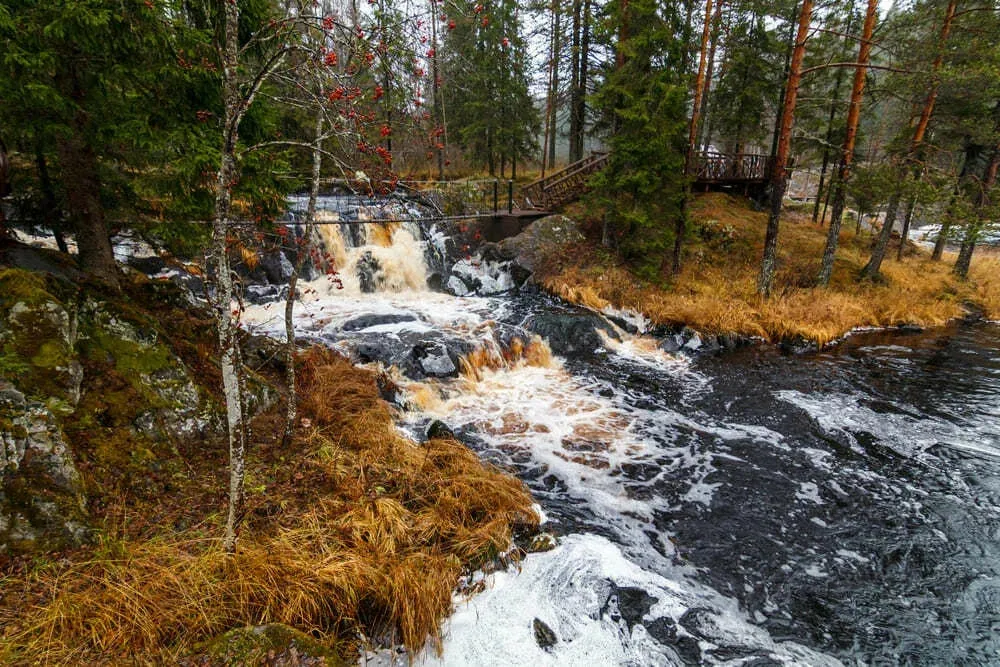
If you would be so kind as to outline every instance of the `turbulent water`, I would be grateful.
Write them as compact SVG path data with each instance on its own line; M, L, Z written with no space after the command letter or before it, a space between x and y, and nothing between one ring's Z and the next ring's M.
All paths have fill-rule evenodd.
M561 357L531 333L533 322L552 313L594 317L538 295L457 296L426 290L421 282L441 253L434 230L399 227L352 237L330 226L326 240L350 275L367 251L379 258L376 292L363 294L356 279L340 290L321 279L313 284L296 316L300 334L334 346L360 360L398 361L399 425L420 441L430 421L441 419L484 458L509 468L527 482L560 543L553 551L528 555L520 570L490 575L484 592L459 603L445 628L444 656L422 655L422 662L460 665L829 664L1000 665L1000 325L965 325L915 334L858 333L830 351L789 356L767 345L692 359L667 354L649 337L613 329L596 349ZM251 307L247 318L257 329L280 332L276 306ZM496 266L478 283L496 288Z

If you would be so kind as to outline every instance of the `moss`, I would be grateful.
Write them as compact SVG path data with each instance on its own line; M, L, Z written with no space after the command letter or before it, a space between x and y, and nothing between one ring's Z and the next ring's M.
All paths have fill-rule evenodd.
M199 646L196 650L214 665L250 665L259 664L271 655L289 652L293 647L298 657L323 658L327 665L336 666L352 664L337 650L289 626L281 624L269 624L261 626L239 628L230 631Z

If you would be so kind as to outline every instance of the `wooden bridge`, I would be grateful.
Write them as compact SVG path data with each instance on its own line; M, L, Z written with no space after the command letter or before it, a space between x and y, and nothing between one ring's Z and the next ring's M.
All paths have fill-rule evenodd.
M770 156L752 153L726 154L708 151L697 153L690 163L689 172L695 187L710 189L714 187L741 187L748 190L764 187L769 177L771 161ZM520 192L524 207L551 210L579 199L587 190L590 177L607 165L610 154L606 152L595 152L587 157L521 188Z

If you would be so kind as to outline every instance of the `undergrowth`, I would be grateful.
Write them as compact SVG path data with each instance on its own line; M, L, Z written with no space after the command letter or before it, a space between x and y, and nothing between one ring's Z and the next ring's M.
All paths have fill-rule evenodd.
M374 377L331 352L314 350L304 356L301 375L303 427L290 447L264 446L250 462L248 512L236 555L226 555L221 549L217 516L208 516L196 526L177 530L166 524L158 534L137 539L122 527L107 525L97 545L58 561L37 560L0 575L0 664L102 664L175 662L218 634L239 626L284 623L333 644L363 635L403 643L412 650L439 643L439 622L450 612L452 596L462 574L502 557L511 544L512 530L537 524L529 493L518 480L481 462L473 452L454 440L435 439L419 446L397 433L388 407L379 397ZM278 431L281 419L273 414L271 427Z
M982 308L989 319L1000 319L1000 259L977 256L967 283L951 275L951 261L933 262L926 251L908 246L902 262L895 261L895 248L882 265L882 282L858 281L858 275L868 259L872 240L868 234L855 235L853 226L845 223L830 288L815 287L827 229L813 224L804 213L789 212L784 215L780 234L776 291L767 301L756 295L756 283L766 224L766 213L753 211L744 200L720 194L707 194L694 199L690 208L692 239L687 245L682 273L669 283L657 284L641 280L605 250L592 243L584 243L544 262L537 277L546 289L570 301L598 309L608 305L640 311L657 324L690 327L712 333L739 333L775 341L799 337L825 344L860 326L940 325L964 314L968 303Z

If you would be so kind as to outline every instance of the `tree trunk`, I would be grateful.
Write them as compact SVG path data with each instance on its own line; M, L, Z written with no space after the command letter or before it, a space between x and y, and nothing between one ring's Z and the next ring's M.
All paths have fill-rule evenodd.
M586 128L586 100L589 75L590 44L591 0L584 0L580 58L578 87L574 101L573 113L576 118L576 132L573 138L575 161L583 159Z
M438 51L437 20L436 2L432 0L431 15L432 40L431 49L433 108L436 121L441 134L436 137L437 153L437 177L440 182L444 180L446 140L444 131L445 123ZM317 152L314 150L314 169Z
M700 117L703 122L707 114L714 68L714 64L717 47L719 27L721 22L721 13L725 0L719 0L716 5L712 20L710 43L700 110ZM699 132L700 140L695 143L706 151L711 133L707 126L703 125L703 129Z
M813 0L803 0L799 18L797 36L789 67L780 126L772 170L771 180L772 188L770 213L765 238L764 249L757 289L759 294L765 298L770 295L774 279L776 260L777 240L784 196L788 180L787 165L790 149L792 129L794 124L794 116L801 76L802 63L805 53L813 7Z
M224 108L223 138L220 165L217 176L211 255L211 265L216 288L214 303L217 324L224 397L226 405L230 468L229 491L229 504L223 546L227 553L235 553L244 496L246 433L244 425L245 416L243 408L237 334L238 324L231 307L234 291L227 250L227 235L231 209L231 190L236 178L236 150L242 105L238 76L238 44L239 11L235 2L224 2L222 65L222 93Z
M812 217L812 221L821 225L825 223L825 213L826 209L824 205L824 217L819 220L819 213L824 184L830 157L830 148L833 136L834 124L839 99L840 89L845 68L837 68L835 75L835 82L830 106L821 170ZM848 8L848 18L845 28L845 34L850 35L853 25L854 2ZM846 47L849 42L849 38L845 38L844 61L848 56Z
M908 236L915 207L916 201L916 197L911 197L907 202L900 242L897 252L897 261L902 261L905 248L908 240Z
M96 154L83 138L86 124L85 112L79 110L74 116L72 133L58 142L58 152L62 170L66 201L77 244L80 269L115 292L120 290L118 274L105 217L105 213L100 197L101 190Z
M896 191L891 200L885 223L876 243L869 261L862 271L862 278L873 279L877 277L890 240L903 184L908 174L909 162L915 160L922 146L923 141L936 101L940 84L937 75L943 62L946 44L956 10L957 0L950 0L946 10L946 14L938 41L937 55L932 65L932 73L934 77L927 95L924 106L904 161L900 166L897 175ZM894 199L895 206L891 205Z
M297 283L306 259L310 256L309 252L315 221L316 206L320 187L322 160L322 145L324 121L324 112L321 107L317 112L312 159L312 178L302 238L296 241L296 258L288 284L288 293L285 306L285 322L286 344L285 348L286 366L287 403L286 422L283 441L286 446L294 430L297 417L297 395L295 361L296 343L293 317Z
M550 92L552 102L550 106L550 124L551 128L549 136L548 155L548 162L549 168L554 169L556 160L556 149L558 130L558 97L560 81L560 57L562 48L561 39L561 9L559 5L559 0L553 0L554 22L552 76Z
M861 44L859 50L848 114L845 140L842 147L837 175L832 213L818 281L819 285L824 287L829 284L838 244L846 198L846 188L851 176L851 168L859 123L868 63L872 46L872 37L877 17L878 0L869 0L864 24Z
M581 39L583 30L582 21L582 0L573 0L571 64L570 104L568 161L572 163L577 161L583 157L576 154L577 145L576 138L580 130L580 124L581 120L578 115L578 100L580 93L581 71Z
M981 232L984 220L984 210L990 203L990 191L996 183L997 173L1000 166L1000 144L994 148L991 159L985 170L982 180L979 185L980 189L976 199L976 216L968 225L957 260L953 268L953 273L963 280L967 279L971 264L972 257Z
M690 196L691 166L695 157L697 138L702 97L705 89L705 75L707 63L707 51L711 28L713 0L705 0L705 15L700 45L699 65L694 87L692 113L689 124L689 133L687 150L685 158L685 172L688 182L685 200ZM671 274L676 275L680 272L683 243L686 232L686 225L687 209L686 205L677 217L675 225L675 234L671 266Z
M783 77L787 83L789 77L792 57L795 49L796 23L794 16L789 18L789 28L783 73ZM772 144L770 154L772 158L772 165L778 149L779 137L781 131L781 127L782 115L776 115L774 131L772 137ZM779 109L784 109L786 96L787 86L783 86L780 90L778 102L776 108Z

